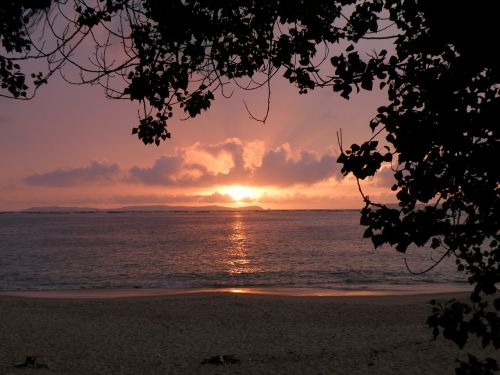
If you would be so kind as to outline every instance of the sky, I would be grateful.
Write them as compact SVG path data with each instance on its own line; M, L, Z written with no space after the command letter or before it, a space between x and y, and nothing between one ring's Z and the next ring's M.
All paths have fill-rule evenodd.
M244 100L255 117L262 117L266 110L266 90L249 92L234 88L230 99L217 95L211 108L195 119L172 122L169 127L173 137L159 146L145 146L130 130L137 125L137 103L126 100L107 100L101 87L71 85L55 75L31 102L0 98L0 210L18 210L31 207L58 206L110 208L134 205L221 205L231 207L251 205L274 209L337 209L362 207L363 203L354 179L342 176L336 160L340 152L336 134L341 128L344 146L367 140L371 135L369 121L376 113L376 108L385 103L385 94L379 91L359 93L346 100L327 88L301 95L283 79L273 81L269 116L265 124L252 120L244 105ZM363 183L363 189L370 197L383 202L392 202L389 188L392 184L390 170L386 168L377 176Z

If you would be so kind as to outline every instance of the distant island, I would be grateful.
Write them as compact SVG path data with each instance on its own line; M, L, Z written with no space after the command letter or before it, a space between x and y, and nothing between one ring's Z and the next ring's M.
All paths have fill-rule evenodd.
M265 211L262 207L258 206L227 207L214 205L202 206L180 206L158 205L149 205L145 206L129 206L117 208L103 208L81 207L63 207L59 206L39 207L33 207L19 211L26 213L81 213L104 212L114 212L118 213L129 212L171 212L175 211L188 212L211 211Z

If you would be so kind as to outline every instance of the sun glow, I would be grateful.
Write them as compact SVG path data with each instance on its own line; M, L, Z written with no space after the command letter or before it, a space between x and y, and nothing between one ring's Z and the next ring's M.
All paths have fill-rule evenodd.
M255 199L256 195L256 193L255 189L248 187L237 185L224 189L224 193L229 195L234 201L239 202L243 200L246 200L251 199L251 200Z

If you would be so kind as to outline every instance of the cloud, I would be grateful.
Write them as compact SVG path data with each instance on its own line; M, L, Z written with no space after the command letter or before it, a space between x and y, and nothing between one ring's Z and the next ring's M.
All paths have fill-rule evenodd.
M156 160L151 167L140 168L135 166L129 170L129 181L146 185L194 187L202 187L237 184L279 186L309 185L332 178L339 178L339 169L336 162L337 157L330 151L320 155L308 150L299 150L297 156L293 157L291 148L287 143L276 149L265 150L261 142L252 142L247 145L237 138L231 138L221 143L210 145L196 144L188 148L176 150L176 154L162 157Z
M26 177L24 180L27 184L35 186L67 187L72 186L77 186L87 184L102 184L112 182L116 180L120 172L120 167L116 164L101 163L97 161L92 161L88 166L84 167L69 169L59 169L44 173L37 173Z
M245 149L240 139L229 139L221 143L210 145L202 145L198 143L192 146L181 149L177 149L175 154L161 157L155 161L151 167L131 167L128 172L128 182L138 183L146 185L187 187L203 187L218 184L229 184L248 179L251 171L245 164L244 154Z
M174 185L176 181L175 177L181 170L185 161L183 155L175 155L173 156L165 156L161 157L155 161L152 167L148 168L144 168L134 167L129 170L129 180L132 182L137 182L148 185Z
M309 150L293 150L288 143L274 149L266 149L262 141L243 143L239 138L230 138L221 143L204 145L197 143L188 147L175 149L171 155L162 156L154 161L151 166L134 166L124 171L116 164L109 164L93 161L86 167L52 171L28 176L24 180L27 184L39 186L74 186L86 184L102 184L114 182L122 182L147 186L186 188L203 188L226 185L272 186L283 187L300 185L307 186L332 178L339 179L339 169L336 163L336 157L330 150L321 155ZM221 195L218 199L226 200Z
M198 194L181 194L177 195L163 194L149 194L127 195L119 195L108 198L106 203L120 204L125 205L146 204L181 204L204 203L235 203L234 199L227 194L223 194L218 192L206 195Z
M123 205L162 204L173 204L190 202L190 196L186 195L176 195L154 194L136 194L132 195L121 195L113 196L108 198L106 203L110 203Z
M253 180L258 184L262 184L280 186L289 186L299 184L310 185L336 176L338 172L338 167L336 161L337 157L329 152L319 157L315 153L305 150L300 151L298 158L292 158L288 147L281 146L277 149L268 151L264 154L261 165L254 170Z
M248 148L239 138L231 138L220 143L209 145L202 145L198 144L189 151L196 154L203 160L202 154L205 154L212 158L213 162L205 165L200 165L199 163L189 164L185 167L192 169L197 168L198 172L204 172L194 178L184 178L178 181L188 185L202 186L219 185L241 183L248 180L252 173L252 169L250 165L253 161L248 161L244 158ZM222 164L226 167L221 169L218 164Z

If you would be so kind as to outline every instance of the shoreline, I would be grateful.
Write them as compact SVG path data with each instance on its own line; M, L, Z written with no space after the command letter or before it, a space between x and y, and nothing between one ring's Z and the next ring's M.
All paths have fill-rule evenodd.
M408 297L415 296L464 295L472 291L467 288L448 285L437 288L433 285L418 289L392 289L356 290L313 288L249 287L205 288L128 288L90 289L46 290L20 290L0 291L0 297L16 297L46 299L102 299L135 298L177 296L201 294L231 294L254 295L262 295L288 297L387 297L391 296Z

